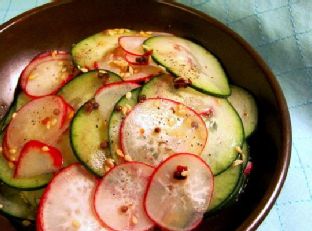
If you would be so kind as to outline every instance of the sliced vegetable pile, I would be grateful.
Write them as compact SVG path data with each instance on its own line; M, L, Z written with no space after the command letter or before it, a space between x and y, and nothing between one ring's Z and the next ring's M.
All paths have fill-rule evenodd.
M252 95L238 86L229 85L225 72L217 59L203 47L188 40L170 34L158 32L141 32L125 29L109 29L91 36L73 46L71 53L63 51L50 51L37 55L25 68L21 75L14 102L1 122L0 177L0 210L9 215L22 219L25 226L35 220L38 231L61 230L127 230L136 231L151 230L155 227L176 231L192 230L200 223L206 213L211 214L230 204L238 195L252 169L247 140L257 127L257 106Z

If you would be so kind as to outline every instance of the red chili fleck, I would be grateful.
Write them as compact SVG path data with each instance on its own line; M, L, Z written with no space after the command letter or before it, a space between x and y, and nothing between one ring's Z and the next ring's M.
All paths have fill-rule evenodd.
M54 116L55 115L59 115L60 114L60 110L57 108L56 107L53 111Z
M200 114L203 115L205 117L209 118L213 116L214 112L212 108L209 108L209 109L202 113Z
M145 99L146 101L146 95L140 95L138 100L141 104Z
M250 161L248 161L246 168L244 170L244 175L249 175L251 172L253 168L253 163Z
M41 124L46 125L47 125L48 122L52 120L51 119L50 117L48 117L44 118L41 122Z
M154 130L155 133L160 133L161 129L158 127L157 126Z
M94 66L93 64L94 68L95 69L99 69L99 66L97 62L94 62Z

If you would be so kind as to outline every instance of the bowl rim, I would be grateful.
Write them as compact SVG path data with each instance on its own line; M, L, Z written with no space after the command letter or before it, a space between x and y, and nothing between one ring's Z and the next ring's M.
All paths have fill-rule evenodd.
M253 211L249 214L247 218L240 226L237 230L244 230L248 231L255 230L263 221L273 206L282 188L286 178L290 162L292 138L291 133L291 124L290 117L286 100L278 81L269 67L255 49L244 39L236 32L213 17L198 10L177 2L170 0L153 0L153 2L175 8L189 14L191 14L203 20L224 32L236 42L240 44L251 57L259 66L270 86L277 101L277 105L280 113L282 126L282 150L281 148L282 158L277 163L277 174L273 177L273 181L269 186L260 202ZM48 3L29 10L19 15L0 25L0 35L14 25L20 23L33 15L51 8L77 1L75 0L62 0L59 1Z

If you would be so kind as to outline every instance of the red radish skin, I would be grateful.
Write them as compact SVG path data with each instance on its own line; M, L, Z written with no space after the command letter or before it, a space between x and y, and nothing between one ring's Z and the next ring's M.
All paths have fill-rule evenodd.
M23 176L25 175L21 172L27 172L27 168L26 170L24 162L27 157L32 154L32 151L40 153L42 155L46 155L46 158L49 158L52 166L48 166L48 168L46 169L42 169L42 172L38 173L37 175L39 175L47 173L55 172L61 168L63 163L63 159L62 155L59 150L54 147L45 144L39 141L35 140L31 140L25 144L22 150L16 165L14 176L15 177L19 178L20 177L32 177L30 176ZM33 169L37 166L35 163L35 167L34 165L31 170L33 171ZM40 168L40 163L37 163ZM47 164L46 161L45 163L41 163L43 164Z
M92 206L92 202L96 185L98 181L96 177L91 174L80 164L74 163L63 169L55 175L46 188L40 200L39 207L37 211L37 230L42 231L59 231L72 230L95 231L109 231L110 229L101 225L100 221L97 218ZM64 196L66 197L66 201L64 201ZM56 199L56 194L59 194Z
M107 226L116 231L140 231L151 230L154 224L146 215L143 206L143 200L145 192L144 184L146 186L154 169L153 167L140 162L132 162L124 163L114 167L107 172L103 178L97 185L95 194L94 195L94 209L98 218L104 226ZM126 210L122 212L121 208L127 204L131 204L131 207L127 206ZM133 173L138 171L143 175L133 176ZM132 223L133 213L138 223ZM109 188L119 184L116 192L116 188ZM102 208L107 205L108 206L107 210ZM104 201L102 200L109 200L109 204ZM108 213L104 214L102 212L108 211ZM116 183L112 183L115 179ZM143 189L139 187L143 185ZM118 191L121 187L122 191ZM134 188L129 188L129 186ZM110 196L113 198L108 198Z
M142 103L154 101L160 101L169 102L173 104L173 106L181 105L195 116L199 122L198 124L203 131L204 135L202 136L205 136L201 139L202 143L200 150L197 150L196 154L200 155L202 151L203 151L207 141L208 133L205 123L202 118L197 112L190 108L178 102L169 99L159 98L149 98L133 107L131 111L123 121L120 127L120 132L119 142L122 150L124 154L127 154L131 156L134 161L137 161L144 162L151 165L156 166L160 163L156 159L151 162L150 161L146 162L142 159L136 159L133 155L134 151L128 152L126 146L125 142L128 138L125 138L125 125L129 119L129 117ZM181 152L183 150L177 150L173 152L175 150L171 150L166 152L168 156L177 152ZM190 153L190 150L186 150L189 151ZM136 128L139 129L141 128Z
M178 153L169 157L156 168L150 178L144 197L144 205L145 211L148 217L164 230L181 231L186 231L195 229L202 221L203 216L209 205L212 197L213 191L214 186L213 175L207 163L198 156L190 153ZM148 199L152 185L153 181L155 181L156 176L162 168L170 163L173 159L183 157L181 156L192 158L197 161L206 169L210 179L208 187L209 189L207 201L205 206L199 214L200 214L196 219L191 225L190 227L183 228L179 228L169 227L162 223L162 220L157 220L154 215L149 211L149 207L147 203L149 203ZM161 207L162 211L170 211L170 202L168 202L168 210L161 204L162 198L159 197L157 206ZM175 183L179 183L180 180L176 180L172 178L172 185L173 189L167 192L174 194L173 190L174 188ZM189 172L187 176L188 178L192 174L191 170L192 171L199 169L194 167L192 168L187 167ZM177 214L171 214L171 217L175 217L183 219ZM174 164L175 167L181 164L179 160L178 163ZM181 195L176 195L175 194L176 198L180 198ZM203 184L199 184L199 188L202 188ZM190 161L185 161L186 166ZM173 173L176 168L172 168L173 171L170 173ZM162 181L161 183L163 187L165 183ZM170 185L165 186L169 188ZM178 203L177 201L172 203ZM169 216L170 218L170 214L166 214ZM185 181L181 180L181 182ZM166 218L167 220L167 215Z
M22 89L26 95L32 98L36 98L48 95L52 95L54 94L78 73L71 61L71 57L69 53L64 51L50 51L38 55L30 61L30 62L25 68L21 74L20 80L20 84ZM62 62L66 63L69 67L70 68L67 72L67 76L60 81L58 79L58 84L53 88L44 92L45 93L40 93L38 94L29 88L31 79L32 72L36 70L36 68L43 64L47 64L49 62ZM39 76L35 78L44 78L40 76ZM64 74L66 74L65 71Z
M149 37L139 36L120 36L118 42L120 47L127 53L131 55L140 56L145 56L150 53L149 52L145 52L142 46L144 41Z
M54 146L54 144L58 138L63 132L69 124L68 122L66 126L62 126L64 114L67 114L66 110L66 106L63 101L61 97L57 96L46 96L36 99L35 99L26 104L18 110L16 115L11 121L7 128L5 142L9 150L9 155L7 159L12 161L16 161L19 157L20 151L24 145L26 143L30 140L38 140L49 145ZM49 118L49 122L44 126L43 121L47 118ZM56 110L60 113L56 114L55 115L54 110ZM6 151L5 155L8 153Z
M121 82L116 82L107 84L103 86L98 89L97 90L95 94L96 95L97 95L104 90L113 86L117 86L122 85L126 83L130 84L131 85L135 88L140 87L140 85L135 81L125 81Z

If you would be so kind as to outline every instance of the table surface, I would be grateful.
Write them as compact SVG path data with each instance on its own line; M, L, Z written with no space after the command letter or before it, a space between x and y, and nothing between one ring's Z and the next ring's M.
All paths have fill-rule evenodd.
M288 174L284 187L272 210L258 229L258 231L299 231L311 229L312 225L312 143L312 21L312 0L179 0L179 2L200 10L214 17L228 26L245 38L260 54L272 69L278 80L285 94L291 116L293 141L292 146L292 156ZM23 12L34 7L47 3L47 0L0 0L0 24Z

